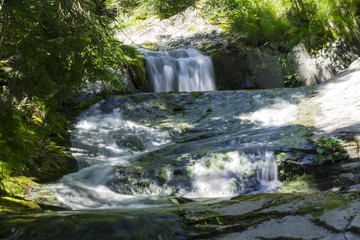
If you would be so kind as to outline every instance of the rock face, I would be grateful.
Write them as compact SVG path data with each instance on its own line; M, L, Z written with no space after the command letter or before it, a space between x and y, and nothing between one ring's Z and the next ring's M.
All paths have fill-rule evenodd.
M209 21L204 18L200 9L196 9L190 6L187 10L168 19L161 20L158 18L153 17L138 25L132 26L117 33L116 37L126 44L134 45L139 45L161 51L174 49L189 48L194 48L198 49L202 47L209 48L215 44L225 44L220 41L224 39L219 37L219 35L224 32L219 25L210 24Z
M195 209L185 209L181 214L182 218L182 222L190 232L188 239L310 239L360 239L359 230L358 208L360 207L358 191L352 193L340 194L336 193L328 194L295 195L291 194L251 195L238 197L215 203L204 205Z
M304 86L309 86L321 83L331 78L337 74L344 70L355 60L360 56L360 49L357 43L353 42L351 46L338 41L337 41L330 44L322 49L311 56L303 44L299 44L292 50L290 54L295 64L294 68L295 72L299 75Z
M182 203L172 206L147 209L145 213L142 209L118 210L120 209L95 210L76 212L47 213L43 214L1 217L0 222L0 235L5 239L25 239L30 236L34 239L60 239L64 237L68 239L91 238L96 237L104 239L149 239L229 239L304 239L308 240L317 239L349 239L356 240L360 239L359 224L359 211L360 207L359 192L350 192L348 193L329 193L301 195L297 194L264 194L241 196L225 200L218 199L199 202L190 202L183 198ZM16 221L17 217L21 218Z

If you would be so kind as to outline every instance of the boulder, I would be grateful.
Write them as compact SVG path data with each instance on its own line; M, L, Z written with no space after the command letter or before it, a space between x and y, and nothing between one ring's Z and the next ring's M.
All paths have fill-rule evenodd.
M338 41L329 44L322 49L318 51L310 53L302 43L301 43L294 47L290 53L290 57L294 63L294 70L296 74L300 76L302 85L309 86L321 83L333 77L337 74L344 70L355 60L360 56L360 52L359 43L353 42L355 43L348 44Z

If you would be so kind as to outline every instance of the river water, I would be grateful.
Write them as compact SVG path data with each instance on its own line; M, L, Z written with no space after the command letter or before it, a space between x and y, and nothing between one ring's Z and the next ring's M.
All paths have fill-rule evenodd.
M280 184L275 155L281 150L285 150L301 144L301 136L296 140L297 135L303 134L304 130L290 124L296 117L298 99L302 97L301 91L295 90L286 93L279 91L243 91L191 93L192 91L213 90L214 82L205 81L212 73L202 74L204 66L197 63L205 61L198 53L186 52L187 57L178 62L184 51L164 54L173 58L173 62L163 61L162 65L163 73L156 72L152 77L171 73L180 72L183 76L172 79L174 88L168 88L161 82L158 91L163 92L177 90L191 92L176 94L154 93L120 97L114 96L95 104L80 114L71 132L72 154L77 160L80 168L78 172L66 175L58 182L50 186L60 202L70 210L19 216L7 216L1 223L0 238L8 239L186 239L186 232L181 228L178 211L184 208L193 208L206 202L215 202L243 194L271 193L276 191ZM190 75L183 73L182 65L196 68ZM183 84L181 78L197 84ZM194 54L196 60L189 60L188 55ZM170 72L166 66L171 64L175 66Z

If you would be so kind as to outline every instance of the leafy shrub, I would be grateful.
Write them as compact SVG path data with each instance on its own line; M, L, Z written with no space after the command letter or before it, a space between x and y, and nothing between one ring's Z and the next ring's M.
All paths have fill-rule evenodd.
M188 7L195 4L196 0L150 0L150 5L152 1L154 5L156 10L161 18L165 19L177 14L184 10Z
M334 156L340 155L340 153L341 145L342 141L337 139L329 138L323 136L314 142L317 146L317 155L315 155L315 159L318 164L323 164L325 160L329 160L333 162L334 162Z
M278 60L282 67L284 74L284 79L283 84L286 86L291 88L298 87L300 86L301 82L300 76L299 76L295 73L295 69L293 60L290 59L290 60L283 56L280 56Z
M211 14L216 18L224 18L228 20L231 26L230 31L246 34L248 44L260 46L268 42L274 43L289 50L301 42L310 50L315 50L321 48L328 42L335 39L341 38L341 39L359 37L359 15L360 1L358 0L297 0L236 0L208 0L207 4L213 12Z

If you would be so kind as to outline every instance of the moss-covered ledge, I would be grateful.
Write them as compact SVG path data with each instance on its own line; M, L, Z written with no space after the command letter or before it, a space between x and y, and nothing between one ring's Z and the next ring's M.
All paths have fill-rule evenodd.
M59 209L64 209L65 207L59 202L57 198L52 191L48 188L46 184L37 183L30 178L24 176L20 176L14 177L6 176L1 182L2 191L0 197L0 215L9 214L17 214L27 212L38 212L50 209L54 210Z

